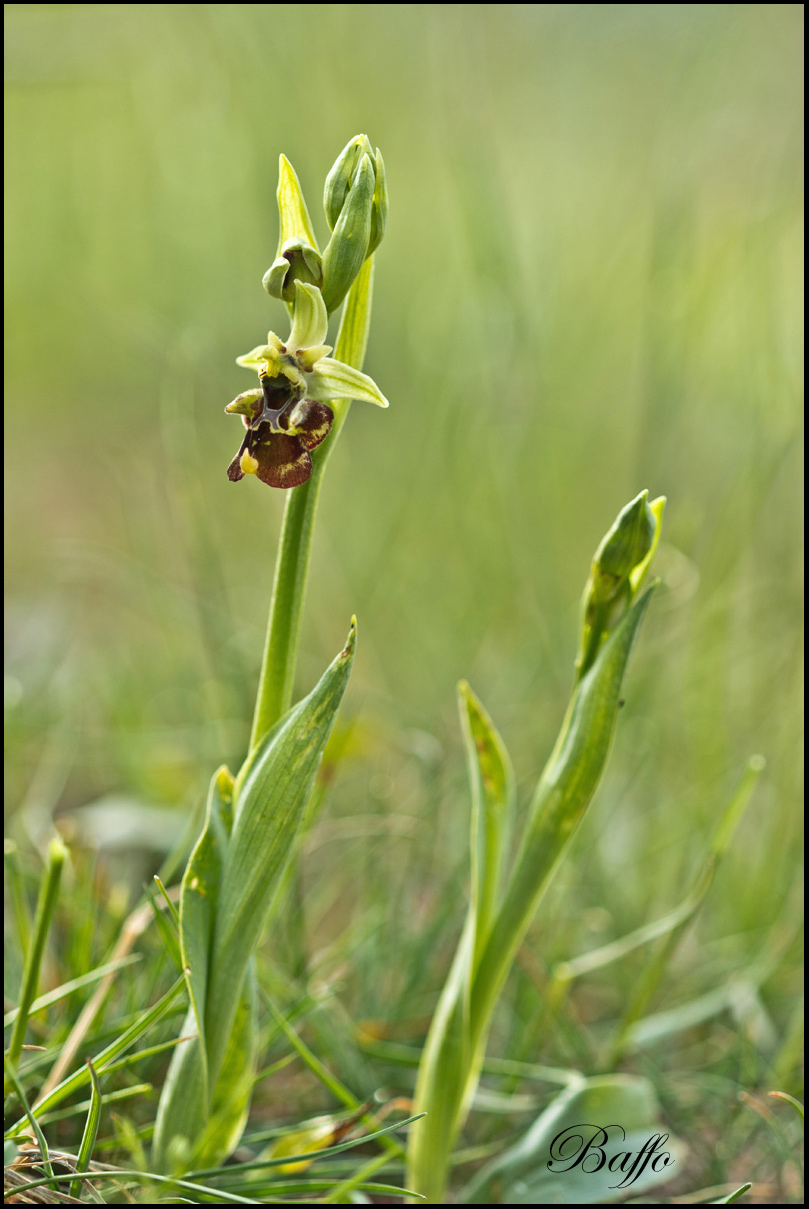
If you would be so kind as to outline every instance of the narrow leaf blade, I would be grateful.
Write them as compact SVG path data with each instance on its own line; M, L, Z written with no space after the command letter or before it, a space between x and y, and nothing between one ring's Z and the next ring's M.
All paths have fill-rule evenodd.
M472 814L470 844L472 867L472 900L476 916L475 939L475 955L479 955L488 933L492 916L498 901L503 857L508 823L514 799L514 778L510 760L504 744L486 710L466 682L459 683L459 705L467 755L467 763L472 799Z
M182 961L201 1044L204 1052L205 1040L204 1026L208 971L220 885L221 873L225 858L232 813L233 780L223 765L214 775L210 784L204 829L190 857L182 883L180 914Z
M211 1079L215 1078L225 1049L248 961L254 950L279 883L292 853L325 746L350 675L354 655L356 630L353 622L346 645L310 694L268 735L256 754L235 801L234 823L221 883L206 1004L206 1034Z

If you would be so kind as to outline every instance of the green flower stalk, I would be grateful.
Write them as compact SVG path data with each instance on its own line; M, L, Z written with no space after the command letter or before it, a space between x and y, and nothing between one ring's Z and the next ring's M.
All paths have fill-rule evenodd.
M621 686L628 659L653 589L639 592L659 537L664 499L648 504L645 491L624 509L597 551L585 597L580 650L573 691L558 739L537 786L510 875L501 882L509 817L514 796L513 777L506 750L486 712L465 684L461 684L461 713L467 748L473 799L471 840L472 878L470 906L454 960L435 1013L419 1068L413 1112L427 1114L412 1130L408 1153L407 1186L431 1203L441 1203L452 1151L478 1082L492 1016L513 961L543 895L591 801L605 767L619 710Z
M235 778L222 767L211 782L204 828L184 871L180 909L180 945L191 1006L181 1033L192 1038L175 1049L158 1109L152 1158L158 1170L176 1173L221 1163L238 1143L249 1111L258 1051L255 951L295 849L319 766L351 669L357 636L353 621L347 642L310 694L290 710L299 633L319 490L327 461L354 398L388 407L377 385L361 372L370 322L373 270L368 237L360 231L361 259L355 255L357 226L350 194L364 187L359 173L322 259L298 180L289 162L281 156L278 195L280 223L279 254L263 280L268 293L285 301L291 312L291 330L285 342L271 331L266 342L237 360L258 375L258 387L241 393L225 410L241 416L247 433L227 471L231 482L252 474L269 486L288 490L248 758ZM325 343L329 314L346 298L334 351ZM361 226L370 228L374 183Z

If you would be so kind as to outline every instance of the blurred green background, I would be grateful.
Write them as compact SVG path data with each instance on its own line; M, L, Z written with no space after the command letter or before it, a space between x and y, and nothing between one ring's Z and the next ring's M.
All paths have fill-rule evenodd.
M454 684L466 676L502 730L526 796L551 748L570 688L580 597L594 548L621 506L644 487L669 498L658 570L664 581L632 664L611 768L532 944L543 962L605 942L679 901L720 809L753 751L769 765L679 969L672 996L701 993L764 947L786 952L759 1005L777 1037L785 1027L800 971L791 959L800 818L801 24L800 5L7 5L7 29L7 785L14 833L106 796L189 813L216 764L243 756L284 496L251 479L235 486L224 476L241 431L223 406L250 382L233 360L287 320L260 285L277 246L275 191L279 151L294 162L322 237L322 180L346 140L364 130L385 155L392 201L388 233L381 248L367 368L392 402L388 413L356 403L331 464L321 502L297 683L307 692L359 615L359 654L334 749L336 768L304 865L307 942L315 967L341 966L355 1015L414 1018L429 1010L462 916L468 810ZM620 976L580 1010L596 1021L621 1001Z

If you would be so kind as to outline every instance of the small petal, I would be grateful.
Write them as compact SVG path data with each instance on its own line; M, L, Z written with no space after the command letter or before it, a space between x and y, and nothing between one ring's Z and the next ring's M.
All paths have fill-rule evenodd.
M254 420L263 407L263 393L261 389L252 389L239 395L225 407L225 412L231 414L239 414Z
M311 474L312 464L309 454L302 438L281 433L268 432L264 440L253 441L250 452L259 464L256 473L259 479L269 486L285 489L297 486L307 481Z
M328 317L320 290L313 285L295 281L295 298L292 330L286 346L292 354L296 354L299 350L322 345L326 336L328 325Z
M385 408L389 406L388 401L382 394L372 379L359 371L335 359L324 357L318 361L307 382L307 393L312 398L325 401L331 399L353 399L371 402Z
M334 418L333 410L325 404L308 399L304 399L295 407L290 415L288 432L298 436L307 449L311 450L323 441L330 431Z
M299 365L306 371L311 371L318 361L332 351L332 346L324 345L317 345L301 351L297 358Z
M269 345L258 346L249 352L237 358L236 363L240 366L260 372L267 372L268 368L272 373L272 368L277 363L279 355L275 349Z
M287 275L290 270L290 262L282 256L277 258L266 272L262 280L262 284L267 293L274 297L281 299Z

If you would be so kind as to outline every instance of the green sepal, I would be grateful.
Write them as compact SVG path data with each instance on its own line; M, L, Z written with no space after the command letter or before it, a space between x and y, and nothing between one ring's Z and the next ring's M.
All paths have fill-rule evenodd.
M307 383L307 396L313 399L325 402L335 399L351 399L373 403L386 409L389 405L388 401L371 378L360 371L332 358L324 357L317 361L313 372Z
M284 246L291 240L300 240L317 251L318 247L311 221L299 181L293 167L283 154L279 158L279 180L277 194L280 227L278 249L276 255L276 259L282 255Z

